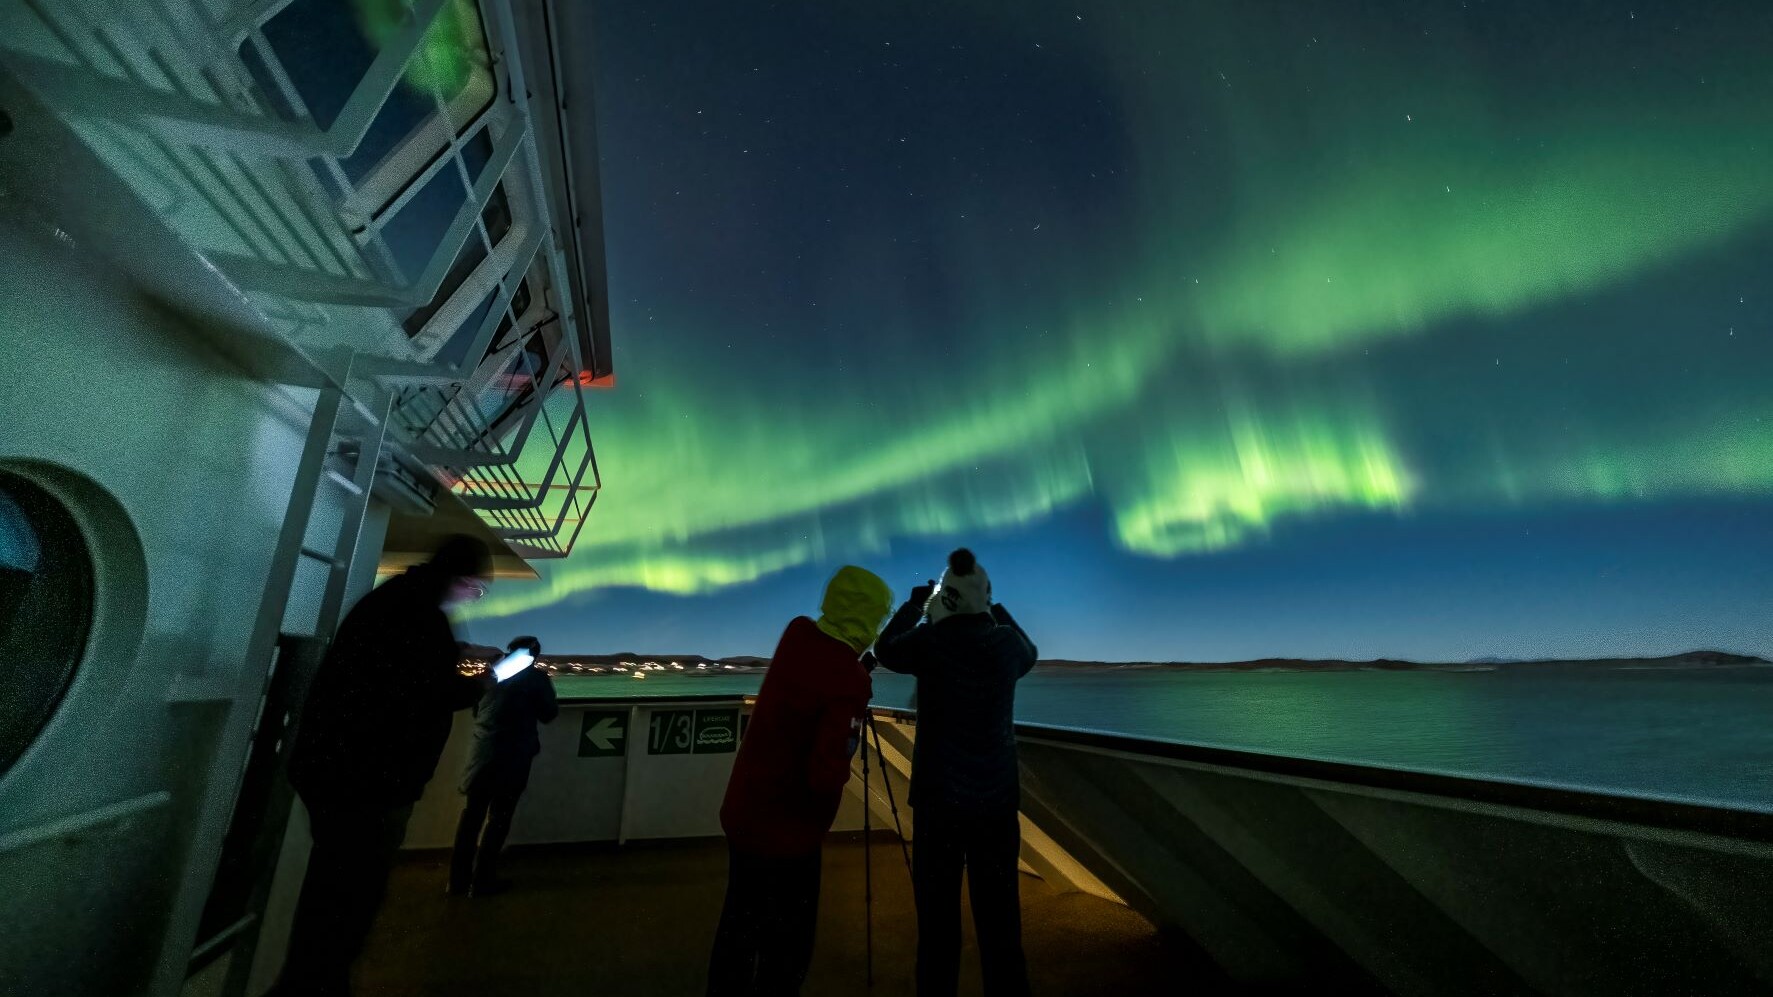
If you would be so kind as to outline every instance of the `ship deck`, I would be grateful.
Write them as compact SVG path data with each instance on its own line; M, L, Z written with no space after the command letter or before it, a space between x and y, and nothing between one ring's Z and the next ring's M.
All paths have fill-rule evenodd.
M358 993L364 997L482 997L486 995L638 997L700 994L725 886L726 852L720 840L513 848L502 869L516 884L510 892L481 900L444 897L444 853L407 853L392 875L389 894L358 972ZM1037 877L1023 876L1024 941L1036 994L1111 995L1221 991L1217 976L1183 940L1167 936L1130 909L1085 894L1056 892ZM803 994L864 993L863 842L853 835L836 837L825 848L817 948ZM877 835L872 841L874 993L913 995L915 926L909 878L895 837ZM960 994L979 994L977 954L968 911Z

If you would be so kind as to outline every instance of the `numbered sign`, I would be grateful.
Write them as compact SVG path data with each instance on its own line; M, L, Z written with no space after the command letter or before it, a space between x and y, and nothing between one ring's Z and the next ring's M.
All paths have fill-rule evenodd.
M578 747L578 757L614 757L625 755L627 711L585 711L582 716L581 731Z
M656 710L651 712L648 736L648 754L691 754L695 739L695 722L693 710Z
M735 709L696 710L694 753L723 753L736 751L739 733L739 711Z

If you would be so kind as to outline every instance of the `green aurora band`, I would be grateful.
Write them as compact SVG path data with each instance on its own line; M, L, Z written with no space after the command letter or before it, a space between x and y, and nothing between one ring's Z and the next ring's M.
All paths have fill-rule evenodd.
M416 55L407 66L404 78L409 86L426 93L434 92L447 103L453 101L473 84L478 99L483 102L492 95L492 86L485 39L477 6L470 0L446 0L421 41ZM354 10L363 34L377 50L386 45L398 31L408 23L409 9L401 0L354 0Z
M1123 549L1165 559L1262 541L1279 522L1348 513L1773 493L1773 408L1751 394L1671 420L1641 410L1547 434L1552 391L1513 414L1490 410L1481 385L1450 384L1437 402L1389 389L1413 342L1510 319L1540 342L1586 347L1598 333L1533 319L1631 286L1767 228L1773 204L1773 71L1762 59L1720 60L1705 81L1664 71L1632 89L1590 65L1591 89L1486 88L1481 72L1423 57L1362 82L1313 77L1308 45L1334 29L1297 23L1271 32L1200 32L1152 12L1146 20L1104 18L1079 60L1158 69L1119 77L1142 182L1112 284L1045 288L1038 303L1014 292L1019 280L958 232L946 250L977 292L974 326L955 330L968 362L940 369L858 346L855 361L895 376L789 388L756 353L709 357L690 350L688 330L655 329L629 350L621 395L593 414L606 487L572 557L535 584L505 584L465 613L470 619L508 615L620 585L682 595L713 591L817 560L864 557L902 538L1024 527L1085 503L1102 506ZM1295 75L1246 85L1234 66L1294 65ZM881 315L882 339L901 318ZM1599 385L1600 398L1632 387ZM1455 405L1483 417L1448 417ZM880 383L917 384L894 394Z

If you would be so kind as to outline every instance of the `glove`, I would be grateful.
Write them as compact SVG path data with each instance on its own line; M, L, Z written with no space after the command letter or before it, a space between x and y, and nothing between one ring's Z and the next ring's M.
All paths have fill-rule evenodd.
M927 603L934 592L936 584L934 580L929 580L926 584L913 587L907 599L907 604L916 606L921 609Z

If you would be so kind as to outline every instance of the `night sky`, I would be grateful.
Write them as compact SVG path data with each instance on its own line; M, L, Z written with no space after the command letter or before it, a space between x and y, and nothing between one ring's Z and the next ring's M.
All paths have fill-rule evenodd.
M846 561L876 569L901 597L960 542L972 546L1048 658L1219 660L1275 655L1434 658L1662 653L1702 646L1773 654L1773 4L1448 1L780 4L687 1L598 5L598 123L618 387L591 398L604 492L570 560L543 565L543 583L501 583L468 613L474 640L534 632L553 650L767 654L788 617L815 610L823 581Z

